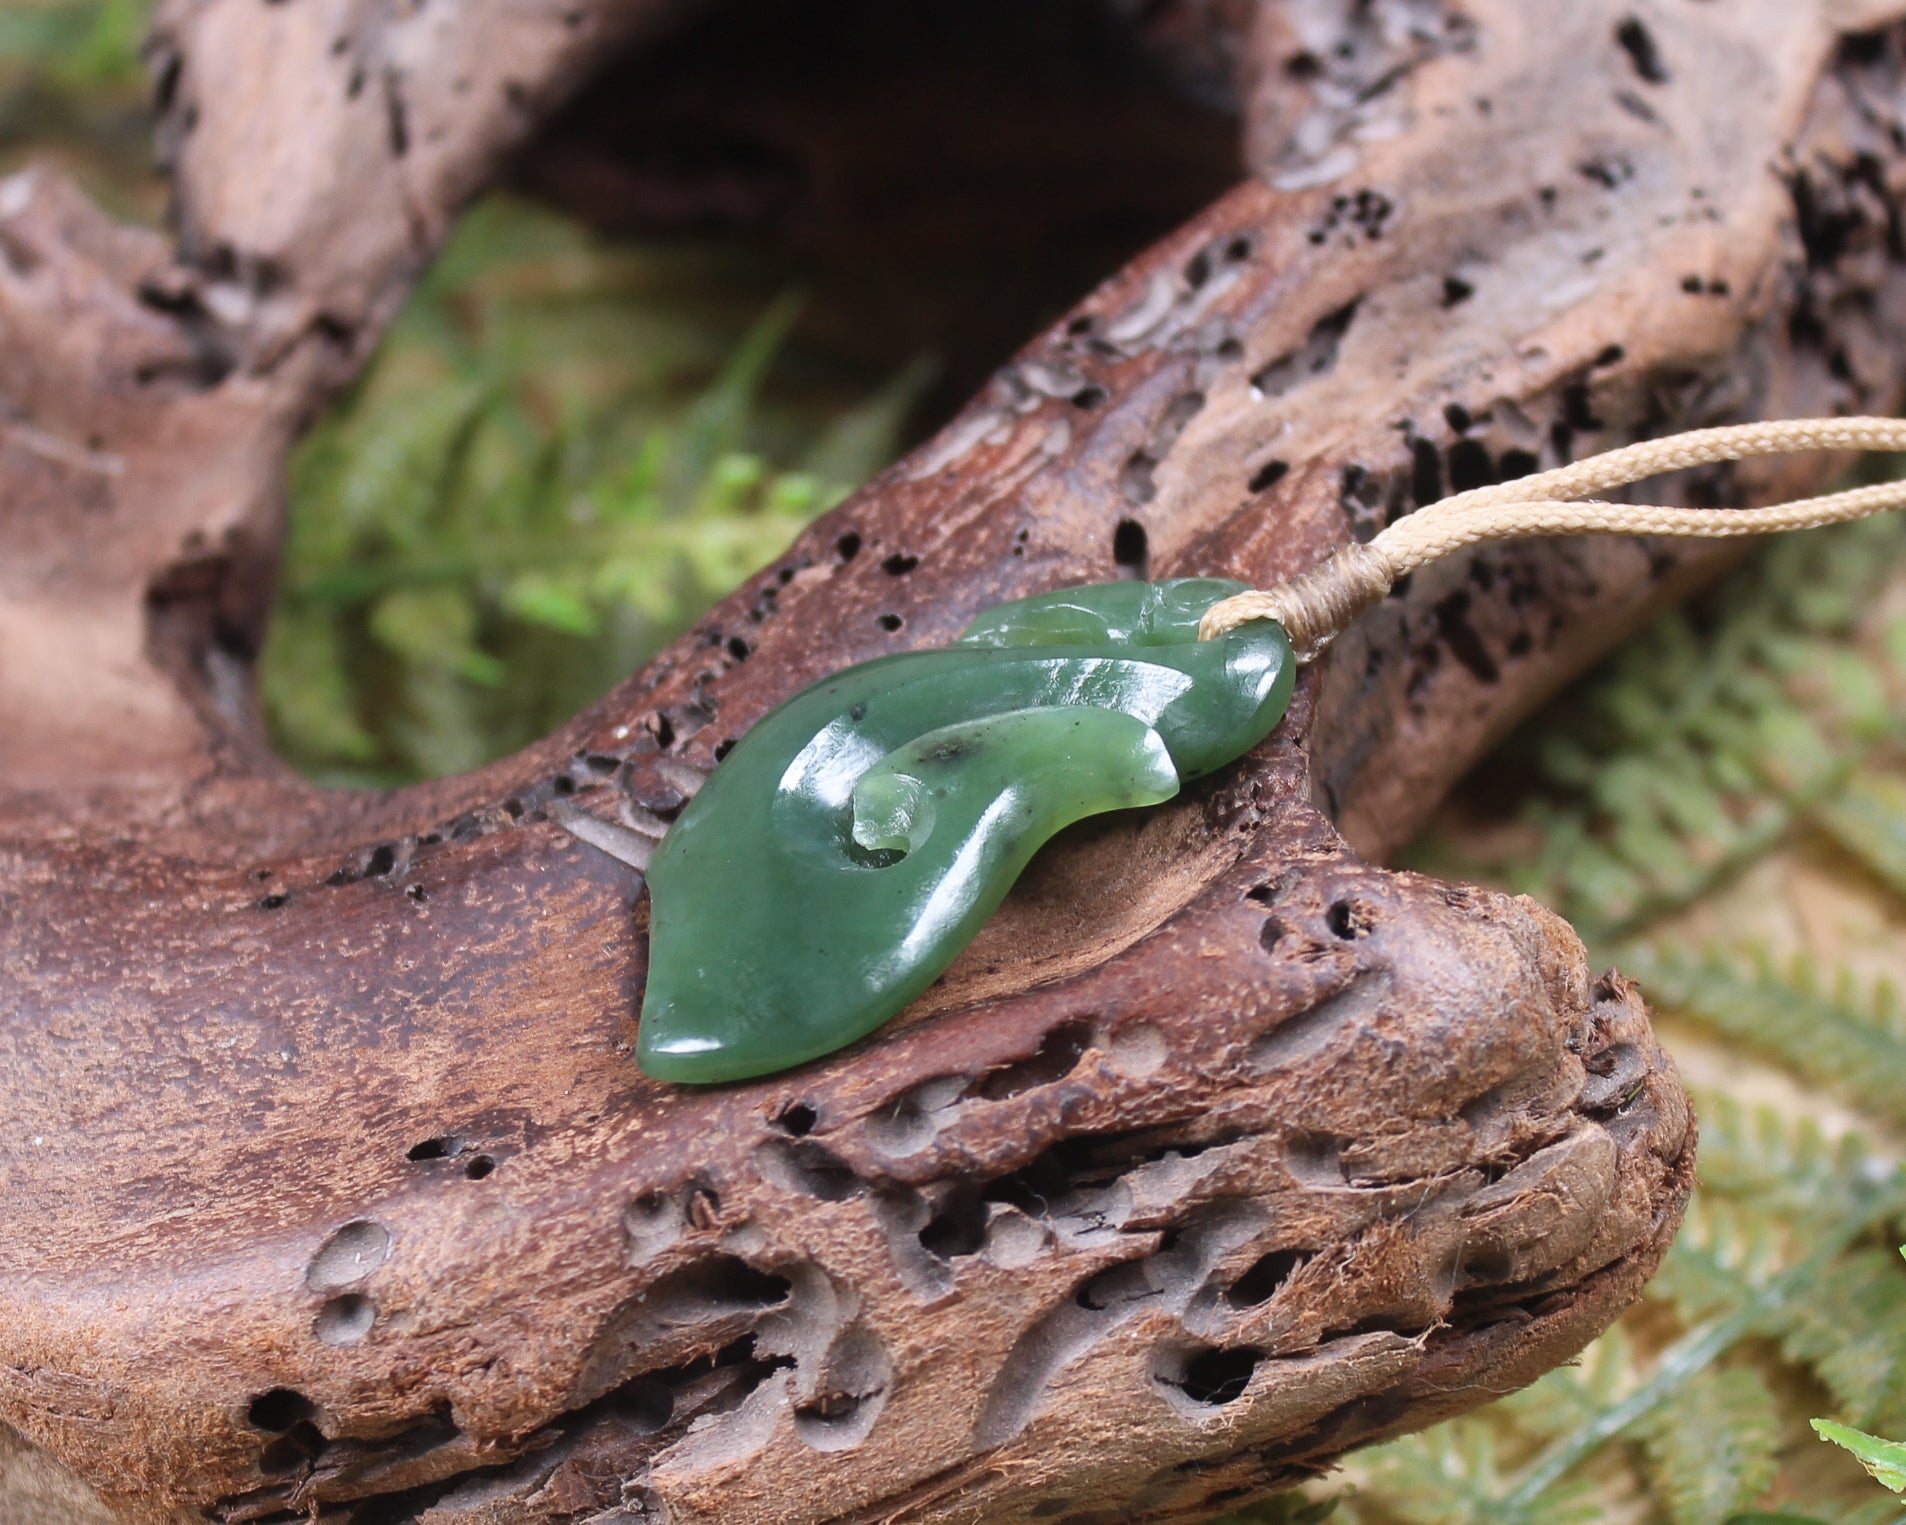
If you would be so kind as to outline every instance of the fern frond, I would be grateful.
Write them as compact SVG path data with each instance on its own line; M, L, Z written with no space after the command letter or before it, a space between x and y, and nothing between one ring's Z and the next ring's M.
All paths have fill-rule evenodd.
M1842 1412L1851 1422L1892 1430L1906 1429L1906 1269L1896 1254L1875 1249L1853 1251L1830 1266L1807 1297L1795 1300L1781 1331L1783 1352L1791 1359L1809 1365L1833 1395Z
M1683 1320L1691 1325L1734 1312L1765 1293L1791 1259L1784 1225L1750 1206L1698 1192L1691 1202L1680 1233L1647 1293L1672 1305Z
M1648 989L1654 1000L1733 1040L1772 1056L1809 1081L1833 1086L1875 1116L1906 1124L1906 1014L1895 986L1881 980L1862 987L1847 970L1825 975L1806 953L1778 963L1762 949L1713 947L1695 951L1647 941L1635 944L1623 956L1624 967Z
M1895 894L1906 896L1906 778L1864 769L1850 778L1842 789L1814 806L1809 818L1847 852L1862 862Z
M1709 1369L1687 1383L1674 1402L1658 1408L1641 1430L1650 1478L1674 1525L1717 1525L1768 1491L1778 1471L1779 1417L1773 1396L1757 1373L1743 1368Z
M1417 1525L1588 1525L1599 1517L1601 1509L1587 1487L1576 1482L1545 1490L1539 1498L1505 1505L1512 1480L1503 1467L1499 1439L1487 1418L1471 1416L1375 1448L1364 1456L1370 1492L1382 1494L1384 1513Z
M1617 1324L1589 1345L1575 1361L1551 1371L1526 1388L1503 1399L1500 1408L1519 1430L1538 1440L1550 1440L1611 1406L1639 1381L1633 1344L1623 1326Z
M1535 747L1536 768L1552 785L1531 818L1546 839L1533 863L1504 866L1518 888L1545 899L1596 939L1628 934L1654 917L1685 906L1782 839L1800 812L1834 793L1880 737L1898 733L1906 666L1892 641L1876 656L1855 639L1855 629L1906 548L1906 529L1877 521L1842 532L1797 537L1770 548L1753 570L1730 585L1704 629L1685 612L1666 617L1623 650Z
M1781 1220L1803 1236L1858 1212L1896 1178L1897 1165L1875 1155L1860 1135L1849 1132L1832 1139L1812 1117L1763 1104L1747 1104L1727 1092L1707 1087L1690 1087L1700 1121L1698 1217L1722 1198L1745 1204L1752 1212Z

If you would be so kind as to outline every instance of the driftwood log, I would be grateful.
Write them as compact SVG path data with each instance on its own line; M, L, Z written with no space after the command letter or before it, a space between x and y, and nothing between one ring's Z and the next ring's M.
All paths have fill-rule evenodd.
M269 600L287 446L357 369L461 206L617 46L680 24L680 6L625 0L390 6L371 0L168 0L151 49L177 197L177 239L115 226L46 174L0 184L0 1514L13 1521L724 1522L1186 1518L1308 1477L1346 1449L1482 1403L1571 1355L1630 1302L1672 1236L1692 1180L1692 1120L1637 993L1537 904L1375 867L1513 718L1716 564L1711 553L1627 542L1511 544L1418 576L1307 674L1287 724L1245 762L1166 809L1069 833L941 985L893 1029L828 1062L756 1084L693 1092L646 1083L629 1061L646 925L638 875L560 827L561 811L657 821L767 707L839 664L948 637L986 603L1071 581L1198 572L1270 580L1446 490L1664 430L1739 418L1889 407L1906 371L1906 38L1899 0L1578 1L1340 0L1151 8L1152 31L1197 70L1235 61L1253 174L1044 332L935 438L821 523L662 657L556 736L474 775L380 796L331 796L291 778L260 737L248 674ZM1669 487L1692 501L1749 501L1821 482L1832 462L1707 472Z

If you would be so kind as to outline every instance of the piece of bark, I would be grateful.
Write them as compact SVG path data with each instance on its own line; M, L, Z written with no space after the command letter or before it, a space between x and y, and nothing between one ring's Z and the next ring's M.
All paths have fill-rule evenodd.
M1264 748L1166 809L1069 832L935 992L874 1040L789 1076L705 1092L649 1084L629 1060L647 919L634 873L553 823L557 802L614 820L669 808L765 708L840 663L946 638L988 602L1074 580L1200 571L1270 580L1467 476L1720 418L1881 407L1899 391L1906 294L1896 232L1904 37L1837 38L1887 6L1579 7L1280 5L1258 18L1253 180L1146 255L1035 343L948 429L812 531L659 660L557 736L475 775L379 797L323 795L267 757L245 687L285 450L297 423L348 375L457 200L497 169L514 91L465 116L406 86L406 131L443 173L356 159L358 184L303 176L300 123L364 144L347 78L317 105L239 65L325 52L319 7L215 3L164 19L175 78L188 263L40 178L0 186L0 325L8 351L0 559L0 1112L0 1420L92 1485L116 1519L485 1521L1092 1520L1191 1516L1303 1478L1349 1447L1480 1403L1564 1359L1620 1312L1666 1248L1692 1180L1687 1104L1626 983L1592 977L1568 928L1533 903L1371 867L1508 722L1714 560L1631 542L1507 546L1417 577L1307 674L1289 720ZM405 13L364 6L362 34L457 99L455 57L495 58L535 103L582 67L562 13L509 6L450 41ZM1821 480L1830 462L1702 474L1681 491L1746 500Z

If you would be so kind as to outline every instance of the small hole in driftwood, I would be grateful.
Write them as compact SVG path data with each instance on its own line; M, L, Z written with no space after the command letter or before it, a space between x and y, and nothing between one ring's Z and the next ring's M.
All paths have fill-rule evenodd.
M866 1185L846 1162L813 1139L768 1139L756 1153L765 1174L785 1185L821 1201L838 1202L859 1195Z
M275 1388L252 1397L247 1407L246 1420L257 1429L272 1433L284 1433L301 1421L311 1421L315 1416L315 1406L306 1396L291 1389Z
M342 1225L324 1241L307 1266L305 1278L307 1287L314 1292L334 1291L362 1280L370 1275L388 1259L391 1242L390 1234L382 1224L370 1219L361 1219Z
M1249 490L1255 493L1265 491L1272 487L1288 473L1289 464L1281 460L1272 460L1257 470L1249 480Z
M1185 1362L1180 1375L1175 1379L1168 1377L1162 1379L1179 1388L1191 1402L1205 1406L1225 1406L1243 1395L1262 1357L1260 1352L1246 1348L1208 1348L1191 1355Z
M604 1396L599 1404L603 1409L616 1415L638 1433L647 1434L659 1431L667 1426L673 1416L675 1396L667 1385L652 1378L644 1377L632 1381Z
M809 1103L804 1101L791 1104L781 1111L773 1120L775 1126L794 1137L803 1137L812 1131L818 1120L816 1109Z
M879 616L877 622L883 630L891 633L896 632L903 628L904 622L903 618L897 614L889 612Z
M303 1420L292 1426L287 1433L267 1444L259 1455L259 1470L268 1476L280 1476L308 1470L326 1448L327 1442L314 1424Z
M464 1175L471 1180L482 1180L494 1173L496 1163L493 1157L486 1154L476 1156L464 1166Z
M1620 23L1615 34L1618 45L1628 54L1637 75L1648 83L1659 84L1667 82L1671 76L1661 57L1652 33L1638 17L1630 16Z
M1484 445L1475 439L1460 439L1452 444L1447 453L1446 459L1450 491L1461 492L1497 483L1496 467Z
M656 1316L666 1322L694 1322L742 1310L763 1310L787 1303L792 1285L788 1278L760 1271L735 1256L716 1254L683 1265L655 1280L648 1292L647 1303ZM744 1348L752 1355L752 1341Z
M650 1190L639 1195L630 1204L623 1215L623 1226L628 1257L632 1263L641 1263L664 1251L679 1240L688 1222L684 1208L672 1195L659 1190Z
M366 1295L352 1293L331 1298L322 1305L314 1321L313 1334L321 1342L335 1347L358 1343L367 1335L375 1320L375 1306Z
M686 1199L685 1209L687 1220L693 1227L706 1231L719 1227L721 1200L717 1191L707 1185L698 1185L690 1190Z
M1368 935L1374 928L1374 918L1369 908L1351 900L1338 900L1327 909L1325 920L1332 934L1341 940L1352 941Z
M1089 1024L1075 1021L1062 1024L1048 1032L1034 1055L987 1075L978 1085L977 1094L986 1100L1004 1100L1060 1080L1073 1071L1092 1041Z
M1137 451L1129 458L1119 474L1119 491L1126 501L1135 506L1141 506L1151 501L1157 494L1153 474L1158 461L1146 451Z
M1242 1273L1226 1292L1226 1299L1237 1307L1256 1306L1270 1299L1309 1257L1304 1251L1283 1249L1264 1254Z
M455 1135L442 1135L426 1139L412 1146L406 1153L405 1159L415 1162L431 1161L447 1158L461 1150L463 1141Z
M851 561L858 555L862 545L862 537L856 532L850 531L841 535L836 541L836 552L843 562Z
M985 1246L987 1225L986 1206L977 1192L962 1187L951 1194L918 1235L920 1245L931 1254L943 1260L975 1254Z
M1117 523L1113 539L1113 559L1122 576L1142 580L1146 577L1148 561L1148 535L1143 525L1131 518L1122 518Z
M1252 376L1252 385L1263 398L1276 398L1286 394L1309 379L1328 375L1335 368L1344 338L1351 326L1360 303L1359 298L1320 318L1314 325L1304 345L1268 363Z

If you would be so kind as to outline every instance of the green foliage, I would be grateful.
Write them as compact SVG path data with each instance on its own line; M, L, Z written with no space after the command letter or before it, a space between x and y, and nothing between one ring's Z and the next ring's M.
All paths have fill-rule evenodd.
M1857 1129L1906 1126L1906 1016L1893 981L1804 947L1777 954L1761 931L1749 877L1798 854L1837 864L1889 918L1906 910L1906 629L1892 595L1906 586L1906 524L1888 519L1775 544L1704 603L1661 620L1509 750L1529 785L1518 857L1481 857L1447 837L1428 846L1429 864L1539 895L1581 927L1595 957L1636 977L1671 1027L1713 1035L1730 1055L1751 1055L1844 1110L1831 1132L1803 1110L1747 1104L1724 1091L1700 1088L1700 1186L1682 1232L1635 1323L1645 1342L1617 1328L1568 1370L1479 1415L1389 1445L1359 1464L1346 1509L1368 1521L1542 1521L1589 1490L1605 1511L1679 1525L1899 1519L1837 1473L1827 1490L1793 1498L1781 1468L1805 1446L1793 1390L1823 1393L1843 1420L1893 1434L1906 1424L1906 1269L1886 1246L1906 1204L1906 1184L1891 1150L1862 1142Z
M1774 1397L1760 1375L1747 1368L1709 1369L1692 1378L1682 1389L1677 1401L1652 1413L1643 1433L1650 1483L1674 1525L1717 1525L1761 1496L1776 1479L1780 1423Z
M1830 1420L1816 1419L1810 1422L1818 1434L1851 1452L1877 1481L1894 1493L1906 1492L1906 1445L1884 1440Z
M805 523L886 461L922 376L916 367L868 400L820 413L777 404L763 392L796 311L780 301L740 339L709 383L692 381L717 358L705 317L630 302L666 275L554 218L508 202L475 213L399 323L378 363L348 404L316 429L297 456L286 580L261 669L266 710L281 749L299 766L332 783L378 784L469 768L549 731L634 669L713 601L781 552Z
M1832 819L1866 843L1882 840L1885 820L1906 821L1896 786L1879 784L1870 769L1906 727L1906 617L1893 617L1864 644L1854 636L1906 549L1906 520L1892 516L1775 543L1702 609L1673 612L1619 652L1594 682L1519 744L1518 761L1544 781L1528 811L1540 845L1528 861L1475 864L1567 914L1593 943L1615 944L1685 908L1783 842L1802 818ZM1898 845L1894 865L1906 865L1906 845Z
M1623 970L1642 982L1652 998L1727 1039L1757 1048L1807 1082L1835 1088L1876 1117L1906 1125L1906 1016L1896 986L1886 978L1865 983L1851 969L1823 969L1818 959L1802 951L1778 960L1765 947L1719 943L1690 948L1664 939L1631 943L1621 954Z
M0 11L0 67L9 67L41 90L77 96L121 89L142 83L140 52L147 28L151 0L13 0Z
M0 175L50 158L118 216L152 222L160 212L159 184L153 174L150 124L146 109L147 83L141 55L152 0L0 0Z
M1895 1351L1874 1355L1868 1333L1906 1338L1906 1320L1902 1322L1891 1261L1883 1258L1855 1270L1854 1276L1861 1283L1839 1307L1852 1312L1853 1333L1838 1329L1836 1338L1817 1327L1796 1329L1801 1357L1815 1360L1825 1374L1829 1362L1844 1367L1841 1382L1829 1380L1842 1404L1856 1419L1864 1409L1879 1416L1886 1411L1875 1399L1874 1387L1883 1387L1885 1396L1892 1398L1900 1368ZM1817 1434L1851 1452L1876 1480L1895 1493L1906 1492L1906 1446L1831 1420L1817 1418L1809 1421ZM1825 1308L1815 1307L1814 1326L1841 1322L1827 1319ZM1885 1321L1867 1325L1866 1321L1875 1317ZM1828 1288L1846 1294L1846 1288Z

